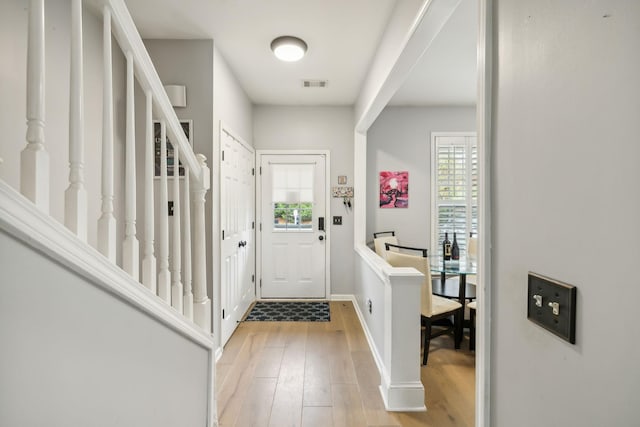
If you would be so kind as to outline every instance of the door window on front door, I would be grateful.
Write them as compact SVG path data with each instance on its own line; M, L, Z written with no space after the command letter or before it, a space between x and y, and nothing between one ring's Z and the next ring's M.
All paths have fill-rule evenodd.
M274 231L312 231L312 224L314 197L313 193L314 165L310 164L271 164L273 180L272 185L273 223Z

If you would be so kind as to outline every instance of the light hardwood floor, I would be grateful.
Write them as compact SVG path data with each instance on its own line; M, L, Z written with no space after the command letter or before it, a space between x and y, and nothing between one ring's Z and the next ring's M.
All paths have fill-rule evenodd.
M380 378L353 305L349 302L331 302L331 322L242 322L226 346L217 367L217 387L219 426L325 427L396 426L470 427L474 425L475 357L468 350L468 340L463 340L463 350L453 350L453 338L445 335L432 341L428 367L422 367L422 380L425 387L425 401L428 411L419 413L385 412L378 388Z

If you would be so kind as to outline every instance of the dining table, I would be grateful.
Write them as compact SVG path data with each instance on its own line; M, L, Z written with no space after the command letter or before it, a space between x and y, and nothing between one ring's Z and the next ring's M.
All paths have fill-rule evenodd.
M462 257L458 260L446 260L441 256L429 256L430 273L440 275L440 281L432 281L432 293L447 298L457 299L461 303L462 317L463 321L455 326L459 329L457 334L458 340L455 344L456 349L460 347L462 337L464 318L464 312L467 300L471 301L476 298L476 286L466 282L466 275L477 275L477 260L469 258ZM460 280L446 280L452 276L458 276Z

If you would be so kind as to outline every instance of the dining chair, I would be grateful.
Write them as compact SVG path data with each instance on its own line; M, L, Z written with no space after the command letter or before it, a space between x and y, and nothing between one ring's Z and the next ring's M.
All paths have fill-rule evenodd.
M396 245L399 243L395 235L395 231L385 231L383 232L377 232L373 233L374 239L374 245L375 251L381 258L386 259L386 255L385 244L390 243Z
M473 261L477 261L477 253L478 237L469 237L467 244L467 253L469 260ZM473 275L467 275L466 282L477 286L477 277L474 273Z
M385 244L387 262L394 267L412 267L419 271L425 276L421 288L421 325L425 327L425 334L423 348L423 355L422 364L427 365L430 342L432 338L454 331L455 343L459 342L458 335L461 332L455 326L462 321L461 304L457 301L432 294L432 285L430 267L426 249L414 248L389 244ZM449 324L446 328L433 333L432 326L435 321L449 318L454 315L454 322ZM414 255L406 252L420 251L420 255ZM397 252L391 251L392 247L404 252Z

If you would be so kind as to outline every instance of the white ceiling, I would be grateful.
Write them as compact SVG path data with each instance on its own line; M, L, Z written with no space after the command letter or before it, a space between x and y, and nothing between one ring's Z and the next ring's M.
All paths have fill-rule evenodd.
M352 105L355 101L393 9L397 0L180 0L125 0L143 38L212 38L251 100L254 104L291 105ZM454 14L441 34L447 38L436 40L405 85L392 100L393 105L472 105L475 97L475 24L477 17L476 0L462 0L462 4ZM304 39L309 46L307 56L297 63L286 63L276 60L269 48L271 40L282 35L293 35ZM327 88L302 88L303 79L320 79L329 81ZM449 23L458 27L449 29ZM471 35L473 47L469 49Z
M474 0L462 0L439 34L414 68L402 87L396 93L390 101L388 105L405 106L472 106L476 104L477 90L477 54L478 2Z

